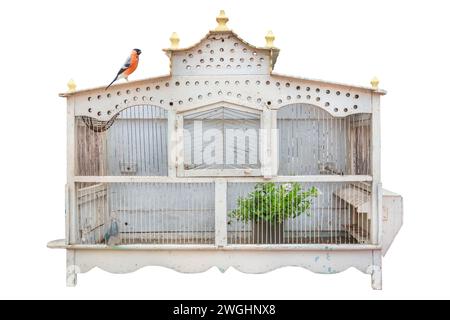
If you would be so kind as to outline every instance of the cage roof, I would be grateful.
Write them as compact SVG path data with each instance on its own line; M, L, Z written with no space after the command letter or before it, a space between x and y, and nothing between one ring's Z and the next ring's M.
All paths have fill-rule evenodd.
M180 48L179 43L180 39L175 32L170 38L171 46L163 50L170 59L170 73L166 75L138 80L134 80L124 84L116 84L111 87L119 89L124 86L132 85L140 85L150 81L164 80L169 79L173 76L212 75L237 75L252 74L256 75L265 74L276 77L280 77L293 79L301 81L307 81L358 89L367 90L384 95L386 91L379 89L377 79L372 80L372 87L358 86L315 79L309 79L288 75L276 74L272 72L278 58L280 49L274 46L275 37L270 30L265 37L267 44L263 47L259 47L251 44L240 37L232 30L227 27L228 18L222 9L216 18L217 26L214 30L210 30L200 41L188 47ZM241 65L225 64L223 56L215 59L224 62L221 70L217 70L221 65L212 66L206 63L204 59L198 56L200 52L208 51L212 53L214 51L209 49L211 39L215 40L219 39L223 42L233 42L237 49L247 50L254 54L258 53L258 58L265 62L261 64L254 63L246 65L248 68L242 68L241 73L231 69ZM79 93L83 93L100 90L105 88L105 86L76 90L75 82L72 79L68 84L69 90L60 94L61 97L67 97ZM193 59L198 59L190 64L187 60L189 57ZM244 59L241 54L240 61ZM214 58L209 57L212 62ZM203 64L199 64L199 59ZM210 70L205 71L210 66ZM235 59L227 57L230 60ZM253 67L254 71L249 69ZM248 58L253 61L252 57Z
M74 81L68 83L69 91L59 95L63 97L75 97L77 115L91 117L101 121L109 121L120 111L137 104L150 104L167 109L173 109L180 113L210 105L225 103L260 111L265 108L278 109L289 104L310 104L321 108L336 117L344 117L352 114L372 112L372 95L385 95L385 91L378 88L379 81L374 77L370 86L357 86L340 83L273 73L273 67L278 57L279 49L274 46L275 37L271 31L266 34L266 46L260 47L249 44L226 26L228 19L222 11L217 18L218 25L214 30L210 30L200 41L188 47L180 48L178 35L174 33L170 38L171 46L164 50L170 59L170 74L117 84L105 91L105 86L77 91Z

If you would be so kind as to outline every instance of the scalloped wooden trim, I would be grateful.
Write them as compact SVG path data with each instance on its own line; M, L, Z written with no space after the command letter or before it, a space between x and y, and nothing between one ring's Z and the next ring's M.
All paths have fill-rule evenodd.
M174 251L170 250L150 251L108 250L68 250L68 252L74 252L75 256L72 268L77 273L85 273L96 267L108 272L120 274L133 272L147 266L160 266L184 273L198 273L207 271L211 268L216 267L223 272L232 267L241 272L255 274L266 273L287 266L294 266L301 267L316 273L327 274L333 274L341 272L353 267L366 274L372 274L374 270L379 270L382 266L374 267L373 250L362 251L275 251L234 250L227 251L215 249L213 250L186 250Z
M200 273L216 267L222 272L232 268L244 273L257 274L266 273L283 267L292 266L301 267L315 273L324 274L334 274L342 272L352 267L366 274L371 274L372 288L378 290L382 289L382 252L380 247L365 245L352 246L348 245L314 245L306 246L302 249L298 246L288 246L284 249L273 245L249 246L233 246L217 247L210 245L158 246L140 245L132 245L113 247L108 247L103 245L89 246L69 246L64 244L64 240L55 240L48 244L48 248L67 248L67 286L75 286L77 281L77 274L84 273L96 268L115 274L131 273L148 266L156 266L165 267L183 273Z

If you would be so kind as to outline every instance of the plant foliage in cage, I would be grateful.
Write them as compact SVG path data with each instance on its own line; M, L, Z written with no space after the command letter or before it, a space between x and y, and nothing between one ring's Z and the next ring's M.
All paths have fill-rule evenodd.
M308 215L313 203L313 199L319 196L319 190L314 186L305 190L299 182L278 185L272 182L268 183L259 183L255 185L254 190L244 197L237 198L237 208L229 213L229 217L237 219L247 223L250 222L253 230L253 241L256 243L284 243L284 222L288 219L292 219L304 213Z
M313 199L319 195L319 191L315 186L305 190L300 183L292 183L277 185L272 182L269 183L257 183L253 191L246 196L238 198L236 209L230 212L230 217L239 219L245 222L252 221L265 221L273 224L282 222L290 218L294 218L304 213L308 213L308 210L311 208Z

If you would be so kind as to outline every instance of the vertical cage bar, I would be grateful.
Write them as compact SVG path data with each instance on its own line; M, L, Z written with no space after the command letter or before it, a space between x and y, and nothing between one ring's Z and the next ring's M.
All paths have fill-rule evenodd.
M227 194L227 184L226 180L217 180L215 183L215 246L226 246L227 242L227 204L226 200Z
M67 244L76 244L78 239L77 235L79 228L77 221L77 204L76 187L74 181L77 155L76 144L76 136L77 134L75 116L75 98L71 96L67 101L67 190L68 198L66 210L66 240Z
M371 193L372 197L371 216L371 223L370 238L372 244L380 244L381 239L382 225L379 218L382 216L382 205L378 198L379 196L381 180L381 155L380 151L381 147L380 124L380 95L372 93L372 135L371 139L372 145L372 167L372 188Z

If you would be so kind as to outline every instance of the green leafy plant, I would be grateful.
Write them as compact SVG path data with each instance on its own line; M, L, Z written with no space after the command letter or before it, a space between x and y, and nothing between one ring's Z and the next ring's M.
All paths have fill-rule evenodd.
M298 183L293 183L276 185L274 182L269 183L257 183L253 191L246 196L238 198L237 203L237 208L229 213L229 218L235 218L244 222L255 221L263 221L273 223L280 223L289 218L294 218L304 213L309 214L308 210L311 208L313 199L319 195L317 187L312 187L306 190Z

